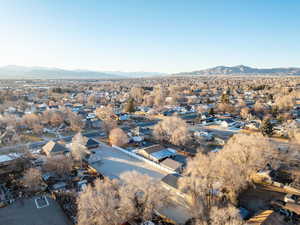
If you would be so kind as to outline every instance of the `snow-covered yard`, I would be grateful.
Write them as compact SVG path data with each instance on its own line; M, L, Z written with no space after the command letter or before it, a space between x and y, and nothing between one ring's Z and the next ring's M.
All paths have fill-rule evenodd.
M136 171L141 173L146 174L156 179L161 180L168 173L164 171L154 167L147 163L138 159L132 157L112 147L102 144L98 149L94 150L95 153L100 156L101 160L98 162L92 164L92 166L102 174L110 178L119 178L122 173L129 171Z

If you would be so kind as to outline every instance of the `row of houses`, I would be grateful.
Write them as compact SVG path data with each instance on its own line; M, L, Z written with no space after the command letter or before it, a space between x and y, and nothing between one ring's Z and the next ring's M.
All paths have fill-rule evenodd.
M42 152L47 156L64 155L68 154L70 151L70 149L64 144L56 142L51 140L52 141L50 141L42 147ZM91 138L87 138L85 145L86 148L89 149L97 148L99 146L99 142L98 142Z

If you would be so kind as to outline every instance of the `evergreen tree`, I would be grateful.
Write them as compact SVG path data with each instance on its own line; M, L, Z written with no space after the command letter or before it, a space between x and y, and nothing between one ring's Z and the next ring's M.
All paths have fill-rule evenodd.
M210 108L209 111L209 115L214 115L215 113L214 112L214 108Z
M271 136L273 133L273 126L271 122L270 123L270 119L265 119L262 123L260 129L263 135L265 136L268 135L266 136Z
M274 118L277 118L278 114L278 107L277 106L273 106L271 109L271 113Z
M226 93L227 94L223 93L221 97L221 102L225 104L228 104L229 102L229 95Z

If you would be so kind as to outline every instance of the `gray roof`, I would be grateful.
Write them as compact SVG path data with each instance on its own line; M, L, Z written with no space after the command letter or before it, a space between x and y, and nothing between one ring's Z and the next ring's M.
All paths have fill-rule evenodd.
M99 143L93 139L91 138L90 137L87 141L86 145L84 146L88 147L92 147L98 145L99 145Z
M15 158L10 157L12 156L6 155L0 155L0 163L5 163L13 160Z
M172 159L180 163L184 166L186 165L187 161L187 157L183 155L179 154L177 154L177 155L172 157Z
M176 189L178 189L179 188L178 183L178 181L181 176L178 174L170 174L166 175L163 179L162 177L162 182L163 182Z
M150 153L151 156L159 160L172 156L176 155L176 151L175 150L173 151L167 148L163 149L162 149L156 152Z

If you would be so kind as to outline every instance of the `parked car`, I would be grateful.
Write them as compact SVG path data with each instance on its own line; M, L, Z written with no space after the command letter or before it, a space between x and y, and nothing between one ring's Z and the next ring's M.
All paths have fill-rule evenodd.
M286 194L284 198L284 202L289 203L287 202L291 203L300 204L300 201L299 196L290 194Z

